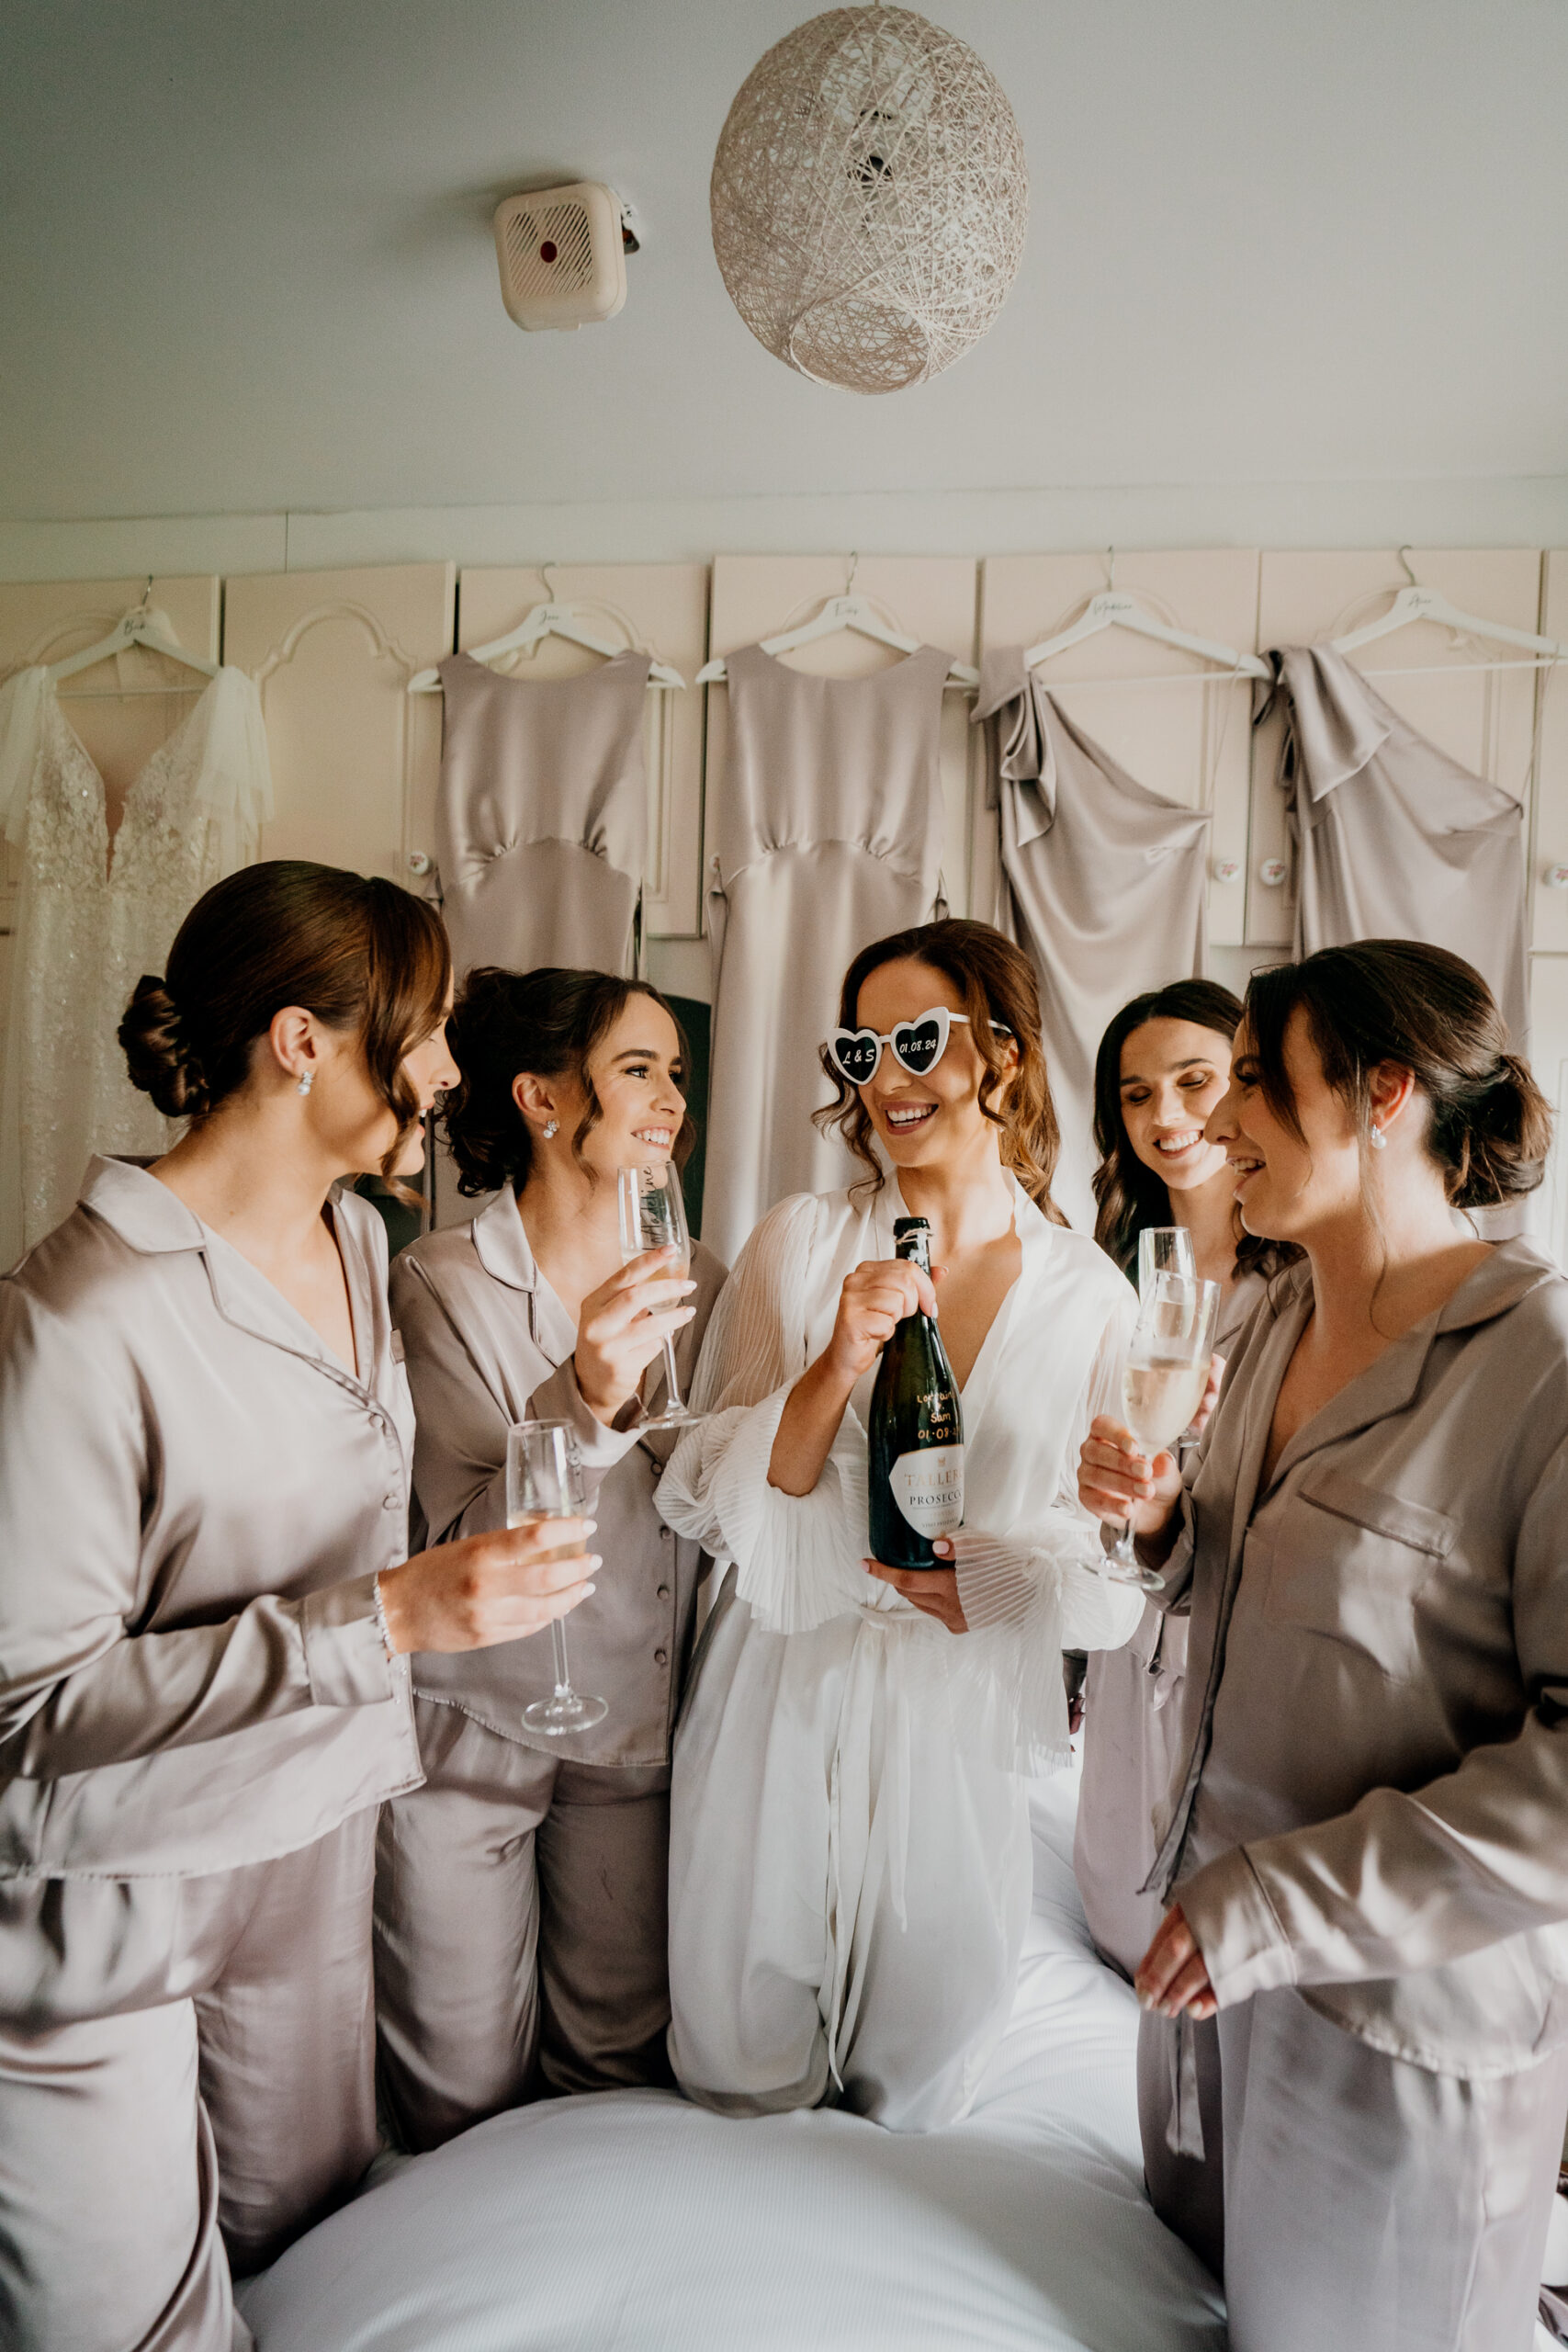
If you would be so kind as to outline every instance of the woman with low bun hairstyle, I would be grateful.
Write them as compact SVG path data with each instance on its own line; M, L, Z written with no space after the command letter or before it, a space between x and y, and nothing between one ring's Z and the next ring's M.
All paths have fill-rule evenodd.
M444 1546L504 1522L506 1430L524 1419L566 1419L575 1432L604 1566L594 1596L572 1620L571 1668L579 1687L609 1702L603 1723L570 1736L530 1732L523 1711L553 1690L551 1645L530 1642L469 1657L421 1656L412 1675L425 1785L384 1810L378 1871L377 1957L383 2100L400 2140L419 2151L532 2096L666 2081L669 1752L706 1561L660 1521L653 1497L672 1437L638 1429L640 1384L669 1334L677 1338L677 1367L687 1379L726 1270L697 1243L686 1282L660 1251L621 1263L617 1169L684 1161L694 1132L685 1106L685 1048L671 1010L652 987L593 970L471 971L450 1023L461 1077L444 1118L464 1194L494 1197L469 1224L432 1234L399 1256L391 1294L417 1412L414 1492L432 1541Z
M438 917L391 883L310 865L274 861L242 870L198 900L172 944L166 977L142 979L119 1032L133 1080L188 1129L153 1167L95 1160L75 1210L0 1283L0 2340L84 2352L227 2352L247 2334L232 2313L230 2273L254 2271L352 2190L377 2151L370 1923L376 1810L421 1780L406 1655L515 1641L592 1591L581 1522L564 1524L568 1556L505 1532L406 1557L412 1411L387 1305L384 1227L338 1178L377 1169L391 1182L421 1164L420 1116L456 1076L444 1034L451 966Z
M1275 1277L1236 1350L1185 1491L1168 1453L1146 1461L1117 1418L1098 1420L1082 1453L1080 1495L1104 1521L1134 1520L1141 1552L1192 1609L1182 1741L1152 1881L1170 1905L1135 1976L1154 2056L1171 2080L1170 2146L1209 2162L1218 2154L1195 2107L1189 2019L1217 2019L1228 2338L1235 2351L1527 2352L1568 2098L1568 1280L1528 1240L1486 1243L1464 1213L1523 1196L1541 1181L1550 1114L1478 972L1446 950L1395 939L1330 949L1253 978L1226 1091L1205 1130L1227 1152L1247 1231L1300 1245L1304 1258Z

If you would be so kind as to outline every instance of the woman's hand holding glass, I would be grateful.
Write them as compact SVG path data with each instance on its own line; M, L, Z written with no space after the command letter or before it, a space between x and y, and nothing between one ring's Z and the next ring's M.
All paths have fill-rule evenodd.
M521 1638L566 1615L594 1589L591 1577L602 1561L582 1547L596 1522L581 1516L555 1521L547 1527L506 1530L453 1541L381 1572L378 1584L389 1640L396 1655L419 1651L464 1652Z
M695 1309L684 1303L697 1285L685 1277L680 1250L672 1244L635 1256L581 1303L573 1363L579 1391L597 1419L611 1427L639 1395L644 1374L670 1340L693 1319Z
M1085 1510L1117 1528L1130 1524L1134 1536L1147 1540L1158 1536L1172 1521L1183 1483L1175 1454L1164 1450L1151 1457L1141 1449L1132 1429L1113 1417L1102 1414L1095 1419L1079 1454L1078 1498Z

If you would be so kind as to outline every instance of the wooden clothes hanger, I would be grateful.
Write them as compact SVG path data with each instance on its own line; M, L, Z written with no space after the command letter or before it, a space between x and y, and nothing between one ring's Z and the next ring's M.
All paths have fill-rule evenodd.
M550 574L557 567L551 563L541 568L547 590L547 600L534 606L515 628L496 639L470 650L470 659L487 664L510 652L528 650L547 638L556 637L613 660L629 649L609 641L587 628L572 605L554 599ZM686 680L672 665L656 658L651 662L648 682L649 688L683 690ZM440 693L441 681L436 668L420 670L410 681L407 691L411 694Z
M826 600L817 614L801 626L761 641L761 650L773 658L829 636L852 631L908 656L920 650L921 641L894 629L867 597L854 593L853 583L858 569L858 555L852 555L845 593ZM955 659L949 668L947 684L971 689L978 684L978 671ZM728 673L724 657L715 657L697 673L696 684L725 682Z
M149 604L152 582L150 576L141 603L120 618L105 637L86 648L49 666L48 675L53 686L135 644L172 660L210 680L218 674L220 665L186 650L176 639L167 615ZM114 696L148 693L164 694L199 691L192 688L160 686L105 690Z
M1419 584L1413 573L1407 546L1398 549L1398 558L1409 584L1396 593L1390 606L1379 618L1331 641L1333 650L1345 656L1414 622L1429 621L1447 628L1459 636L1521 648L1540 658L1521 665L1495 663L1414 665L1410 671L1377 671L1362 673L1367 675L1418 674L1459 667L1496 668L1506 666L1536 667L1568 660L1568 646L1540 635L1470 615L1454 606L1440 592Z
M1033 646L1024 654L1024 667L1030 672L1068 649L1111 628L1119 628L1191 654L1239 676L1269 680L1273 673L1258 656L1187 632L1161 620L1125 591L1118 592L1114 586L1114 548L1107 550L1108 582L1106 589L1092 595L1083 615L1072 626ZM1105 680L1082 683L1126 684L1142 682Z

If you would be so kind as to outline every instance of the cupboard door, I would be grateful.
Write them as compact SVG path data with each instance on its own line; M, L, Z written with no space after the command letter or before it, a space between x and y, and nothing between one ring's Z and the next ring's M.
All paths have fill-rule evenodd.
M797 557L717 557L713 565L710 651L719 656L795 627L813 616L826 599L843 594L853 566L855 592L870 597L897 631L944 650L966 662L975 660L976 566L970 558L866 558L857 562L849 554ZM945 807L943 882L951 912L990 914L989 907L972 908L969 881L972 781L979 773L968 719L972 698L952 690L943 698L940 767ZM838 632L787 655L788 665L817 675L867 676L904 657L853 632ZM726 779L728 751L728 692L723 684L708 689L705 798L708 832Z
M1532 942L1537 950L1568 953L1568 679L1562 667L1544 668L1534 674L1538 702L1539 752L1534 838L1530 856ZM1568 550L1555 549L1544 555L1541 632L1562 642L1568 641Z
M1568 1268L1568 956L1550 954L1531 957L1531 1069L1553 1112L1553 1142L1543 1183L1529 1201L1529 1226L1533 1238L1551 1251L1560 1265Z
M250 576L229 580L225 595L224 658L252 673L261 694L273 770L276 816L262 834L262 857L295 857L378 874L417 888L433 854L433 820L440 756L440 695L409 696L407 684L414 672L444 658L454 643L455 568L448 563Z
M1449 630L1423 621L1362 648L1350 661L1406 721L1472 771L1518 795L1526 806L1529 832L1535 672L1483 666L1508 654L1506 648L1455 640ZM1330 640L1378 617L1407 579L1397 552L1377 550L1264 552L1259 582L1258 646L1264 650ZM1540 556L1535 549L1405 551L1415 578L1444 594L1457 607L1511 627L1534 630L1540 596ZM1258 732L1254 762L1252 840L1247 885L1247 938L1251 943L1289 944L1295 922L1290 882L1271 884L1262 878L1268 862L1290 863L1283 802L1275 782L1281 723L1275 716Z
M1249 795L1250 682L1123 629L1111 628L1053 658L1040 673L1068 718L1140 783L1177 802L1212 810L1209 930L1214 943L1237 944L1244 937ZM1132 593L1161 621L1248 653L1256 649L1258 561L1256 550L1115 553L1115 586ZM1100 553L987 557L982 576L980 637L985 650L1035 645L1068 627L1107 583L1106 559ZM994 859L995 818L978 820Z
M577 608L586 627L617 648L637 648L670 663L688 681L684 690L653 689L648 694L644 749L649 791L649 846L643 905L644 937L694 937L701 932L703 694L693 683L706 655L708 573L704 564L551 565L548 587L540 568L468 569L459 575L457 646L466 650L505 635L548 594ZM600 665L602 657L560 639L547 639L526 655L508 657L495 665L510 675L541 680L581 673Z
M143 600L165 615L177 642L206 660L218 659L220 585L217 576L141 577L118 580L0 584L0 684L22 667L62 660L105 635L125 612ZM77 674L60 688L64 712L103 776L111 833L118 822L125 790L156 748L175 730L207 682L203 676L138 646ZM9 948L20 868L19 853L0 837L0 1043L4 1040Z

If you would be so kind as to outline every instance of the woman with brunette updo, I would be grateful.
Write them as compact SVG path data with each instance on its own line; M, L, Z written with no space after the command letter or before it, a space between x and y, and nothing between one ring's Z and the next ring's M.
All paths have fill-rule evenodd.
M566 1557L517 1532L405 1558L412 1414L385 1298L386 1249L380 1218L336 1181L348 1170L397 1178L421 1163L420 1115L456 1077L444 1035L450 963L437 916L392 884L306 864L262 863L208 891L180 927L164 978L143 978L119 1031L132 1080L188 1129L153 1167L95 1160L74 1210L0 1284L0 2342L96 2352L226 2352L250 2337L232 2312L229 2269L254 2271L352 2190L377 2151L370 1927L375 1810L421 1779L406 1654L513 1641L575 1605L591 1569L571 1523Z
M419 1241L396 1261L391 1291L418 1418L413 1481L430 1539L443 1546L504 1523L507 1428L525 1419L565 1419L575 1433L604 1566L573 1622L570 1660L576 1687L609 1702L601 1724L567 1736L529 1731L523 1710L553 1690L551 1644L529 1642L483 1658L419 1657L412 1677L425 1786L388 1807L381 1825L377 1905L381 2082L389 2117L406 2147L425 2150L487 2115L541 2094L666 2081L669 1747L692 1639L702 1554L661 1523L653 1498L672 1436L637 1429L639 1385L671 1334L687 1377L726 1270L698 1243L686 1282L659 1251L621 1263L616 1170L684 1160L694 1132L685 1108L685 1046L666 1001L649 985L588 970L471 972L450 1023L461 1079L444 1117L463 1193L494 1196L471 1222Z
M671 1522L730 1564L675 1747L671 1873L671 2062L687 2095L724 2112L840 2103L895 2130L928 2130L964 2114L1008 2017L1031 1899L1032 1849L1024 1777L1068 1755L1062 1645L1106 1646L1127 1637L1141 1613L1140 1596L1097 1575L1098 1531L1072 1503L1078 1441L1114 1397L1136 1304L1126 1282L1091 1241L1065 1228L1049 1192L1057 1149L1033 972L1022 952L986 924L947 920L868 945L844 977L839 1033L822 1057L835 1096L822 1118L840 1126L868 1171L849 1192L789 1198L761 1221L723 1296L702 1361L695 1400L713 1415L681 1439L660 1494ZM942 1335L962 1395L964 1525L935 1547L946 1566L912 1574L869 1559L867 1419L880 1353L901 1318L939 1302ZM898 1216L926 1219L938 1284L894 1250Z
M1116 1415L1098 1420L1083 1451L1079 1491L1105 1521L1133 1519L1143 1555L1192 1607L1181 1757L1163 1819L1154 1882L1170 1905L1134 1979L1176 2092L1170 2137L1195 2158L1216 2153L1190 2098L1187 2021L1218 2018L1228 2337L1235 2351L1527 2352L1568 2095L1568 1280L1527 1240L1487 1244L1460 1213L1520 1197L1541 1180L1549 1114L1478 973L1454 955L1404 940L1328 949L1252 980L1226 1091L1205 1132L1227 1151L1247 1229L1299 1244L1305 1259L1275 1277L1236 1350L1185 1492L1169 1454L1145 1459Z

